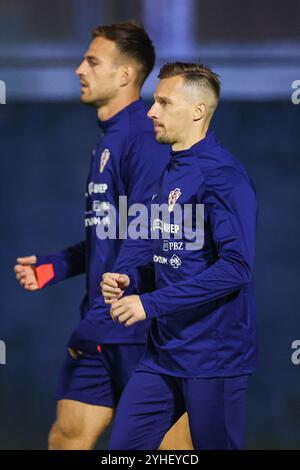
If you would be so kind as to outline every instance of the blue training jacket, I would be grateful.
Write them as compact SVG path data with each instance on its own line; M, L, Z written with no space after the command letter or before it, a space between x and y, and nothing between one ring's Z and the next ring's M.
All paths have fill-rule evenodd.
M104 272L122 271L125 266L138 266L152 259L152 247L149 242L139 240L119 239L119 231L118 215L119 195L128 196L128 207L135 203L149 204L153 193L153 186L160 177L170 158L170 146L157 144L154 137L153 126L147 115L147 107L143 100L139 99L128 106L110 119L98 123L103 131L102 139L93 153L86 189L86 212L85 216L86 240L55 254L44 256L37 256L36 268L40 287L48 286L75 275L86 272L86 293L81 306L81 321L71 337L69 346L91 353L97 353L98 343L145 343L148 326L147 322L141 323L130 329L112 321L109 312L109 307L104 304L99 285ZM97 230L112 227L115 223L117 239L98 239ZM116 225L111 212L112 206L116 209Z
M159 372L182 377L209 377L232 376L254 372L256 365L255 303L253 289L253 273L257 211L257 204L254 186L241 164L220 145L210 130L204 139L195 144L188 150L173 152L171 161L163 176L155 202L169 204L171 217L169 225L153 219L152 230L160 232L160 238L152 242L154 251L153 260L149 266L125 270L131 276L131 285L138 293L143 283L143 277L150 269L154 269L156 289L153 293L142 293L141 298L147 317L151 322L146 349L141 365ZM189 232L176 239L175 233L180 225L175 223L174 200L182 209L184 204L204 204L204 245L195 250L186 250L186 243L191 241ZM195 213L192 226L195 231ZM181 223L184 229L184 218Z

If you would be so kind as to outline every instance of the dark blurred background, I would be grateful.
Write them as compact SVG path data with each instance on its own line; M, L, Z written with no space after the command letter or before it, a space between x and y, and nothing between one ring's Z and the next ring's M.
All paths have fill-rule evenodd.
M220 74L223 86L222 101L215 116L213 126L220 140L245 166L255 182L260 206L256 268L256 281L260 366L252 381L248 396L247 449L300 449L300 367L291 363L292 342L300 338L299 290L300 186L300 106L292 102L293 82L300 79L300 0L253 0L247 3L236 0L55 0L44 2L37 0L0 0L0 79L6 83L6 103L0 107L1 252L0 340L6 342L6 364L0 364L0 449L44 449L47 444L47 433L55 415L55 388L68 337L79 318L78 306L84 290L84 278L76 278L39 292L29 293L22 290L15 281L13 269L16 256L52 252L81 240L83 235L84 188L91 152L99 137L95 111L79 103L79 86L74 71L90 41L90 29L98 24L136 19L143 22L154 41L158 54L157 67L145 85L143 95L150 103L160 63L176 59L204 62ZM106 448L107 434L99 443L99 448Z

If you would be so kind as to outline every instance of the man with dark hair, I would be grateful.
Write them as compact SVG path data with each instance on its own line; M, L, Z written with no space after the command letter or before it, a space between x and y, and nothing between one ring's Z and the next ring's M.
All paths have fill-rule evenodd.
M99 283L105 271L120 269L129 263L134 266L141 263L152 255L147 243L139 243L137 252L135 241L128 239L100 237L113 223L115 213L118 220L119 196L127 196L129 206L135 203L147 204L151 199L153 183L159 179L169 157L168 146L160 146L156 143L145 103L139 98L141 86L153 67L156 53L150 39L142 27L133 23L125 23L98 27L93 32L93 39L81 63L76 72L81 82L81 101L96 107L100 126L103 134L100 142L94 150L86 188L86 239L78 244L52 255L18 258L15 269L17 278L24 288L31 291L56 283L72 276L86 272L87 280L87 291L81 306L82 319L69 342L69 351L60 375L57 392L57 416L49 436L49 449L92 449L99 437L112 420L114 408L129 377L135 368L143 352L148 324L140 324L130 330L117 323L112 323L107 308L99 291ZM161 448L191 448L187 419L185 416L177 428L170 431Z
M159 74L160 80L154 95L155 102L147 115L153 120L157 142L172 145L171 161L164 173L154 203L167 206L168 221L156 219L152 222L152 233L159 227L161 236L153 240L153 260L149 265L121 270L122 274L105 272L101 285L105 302L111 305L112 319L131 328L143 320L151 320L146 349L140 364L129 380L119 403L111 436L109 449L155 449L166 431L184 411L188 412L193 445L197 450L232 449L243 449L245 396L250 374L256 369L255 311L252 279L254 260L257 204L254 186L241 164L220 145L209 128L220 94L219 77L208 68L198 64L174 63L163 66ZM144 280L154 269L156 290L143 294ZM138 295L122 296L128 287ZM114 283L121 277L122 284Z
M134 22L127 22L129 23L106 25L102 25L94 29L92 35L94 39L101 37L114 42L116 45L118 50L123 58L127 57L135 61L138 71L136 78L136 84L141 87L153 68L155 63L155 52L152 43L144 29Z

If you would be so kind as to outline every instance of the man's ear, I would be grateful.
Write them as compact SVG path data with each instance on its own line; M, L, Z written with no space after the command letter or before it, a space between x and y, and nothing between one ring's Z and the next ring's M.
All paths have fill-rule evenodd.
M192 117L194 121L196 121L200 120L205 116L207 109L205 104L203 103L199 103L195 108Z
M132 82L134 78L135 73L134 69L131 65L127 64L128 65L124 65L122 69L122 73L120 83L121 87L128 85L128 83Z

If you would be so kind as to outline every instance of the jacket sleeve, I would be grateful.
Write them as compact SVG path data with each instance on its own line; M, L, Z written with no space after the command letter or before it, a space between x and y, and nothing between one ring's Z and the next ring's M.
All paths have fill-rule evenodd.
M82 240L82 242L63 250L55 254L46 255L37 255L37 261L35 268L39 288L41 288L58 283L58 282L85 272L86 268L85 266L86 242Z
M140 295L146 292L151 292L155 290L155 277L154 264L151 260L148 264L141 266L131 268L127 269L123 269L116 271L129 276L130 280L130 284L124 295L131 295L136 294Z
M100 352L99 337L98 331L100 327L99 322L100 316L105 314L109 315L110 307L104 303L104 300L101 294L95 299L95 301L85 317L74 330L69 340L68 347L82 351L82 352L95 355ZM126 295L140 294L144 292L152 291L155 285L154 278L154 267L152 262L147 265L130 269L118 270L119 273L127 274L130 278L130 285L125 294Z
M204 210L208 212L208 222L217 255L216 261L201 273L175 285L165 287L150 293L142 294L141 299L148 319L181 312L196 308L221 298L239 289L250 281L252 277L255 252L255 244L257 209L255 191L250 180L238 170L232 167L222 167L210 173L206 178L206 188L202 202L205 206Z

